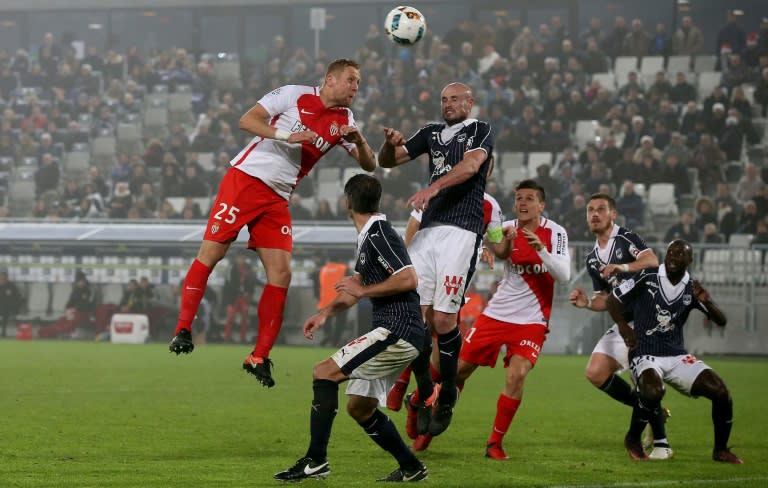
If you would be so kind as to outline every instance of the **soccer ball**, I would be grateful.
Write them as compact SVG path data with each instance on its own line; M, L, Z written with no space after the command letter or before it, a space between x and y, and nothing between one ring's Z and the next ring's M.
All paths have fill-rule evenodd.
M399 45L413 45L423 38L423 36L426 31L426 22L424 17L419 10L409 6L400 6L390 11L386 18L384 28L386 34L391 41Z

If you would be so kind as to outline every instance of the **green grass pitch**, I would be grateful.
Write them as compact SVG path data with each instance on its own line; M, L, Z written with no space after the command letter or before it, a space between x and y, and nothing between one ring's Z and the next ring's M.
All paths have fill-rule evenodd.
M190 356L175 357L161 344L140 346L99 343L0 340L0 487L268 487L281 485L271 477L304 454L307 444L312 365L330 354L328 349L280 347L274 350L276 387L267 391L239 368L248 346L202 345ZM673 410L667 429L676 457L668 462L631 462L621 444L631 412L588 384L582 374L587 357L543 356L528 378L524 400L504 443L511 460L501 463L484 459L483 455L504 370L481 368L469 381L457 407L452 426L421 457L431 471L427 486L455 487L602 486L636 487L653 486L730 486L738 488L768 486L768 430L766 423L768 360L761 358L703 358L723 376L734 396L735 418L731 446L747 463L739 467L711 462L712 430L708 400L691 400L669 390L664 404ZM333 472L326 482L308 480L302 484L314 487L365 487L395 468L394 460L380 450L345 413L343 394L328 453ZM403 433L404 412L390 413Z

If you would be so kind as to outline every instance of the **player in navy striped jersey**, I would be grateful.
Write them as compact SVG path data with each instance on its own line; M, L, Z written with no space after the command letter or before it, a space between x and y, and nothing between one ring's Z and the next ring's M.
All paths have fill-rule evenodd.
M338 384L349 379L346 391L348 397L347 410L373 441L396 458L400 466L388 476L377 481L419 481L427 478L427 469L406 446L392 421L376 407L384 402L388 391L402 370L417 357L422 358L423 367L414 367L420 388L430 389L427 365L430 356L418 353L424 349L426 332L416 291L417 277L402 240L383 215L378 213L382 185L373 177L360 173L351 178L343 188L350 216L358 232L355 275L344 278L336 284L337 295L333 301L304 323L303 330L305 337L313 339L315 331L323 325L328 317L348 309L364 296L370 297L373 308L372 330L342 347L329 358L316 365L313 370L313 398L310 416L310 443L306 454L290 468L275 475L275 479L282 481L296 481L306 478L325 478L331 473L326 454L333 421L338 408Z
M642 269L659 266L658 258L639 235L614 223L617 216L614 199L607 194L597 193L590 197L587 207L587 219L590 230L596 237L595 247L586 256L586 269L592 281L594 293L591 299L582 289L576 288L570 293L570 301L574 306L595 311L606 311L605 300L613 287ZM637 404L637 394L633 387L618 374L628 368L628 352L615 323L599 340L592 353L586 369L587 380L616 400L631 407ZM650 459L658 460L667 459L673 455L666 437L663 411L659 411L651 421L654 448Z
M444 123L427 124L406 141L400 131L385 127L385 141L379 152L378 163L385 168L394 167L425 154L429 156L429 185L414 194L407 202L411 207L424 211L420 228L409 249L419 280L420 303L428 324L437 335L442 383L437 407L429 423L429 434L438 435L449 426L457 396L456 375L461 339L456 319L467 284L468 273L475 259L483 230L483 196L493 145L490 124L469 117L474 101L470 88L462 83L450 83L441 91L441 106Z
M647 459L640 441L640 435L654 409L658 409L665 392L664 382L684 394L694 397L704 396L712 402L712 419L714 426L714 447L712 456L715 461L736 464L744 463L728 449L733 417L732 399L724 382L710 367L687 352L684 343L683 328L691 311L697 308L719 326L726 326L727 318L700 283L692 279L687 270L694 256L689 242L677 239L669 243L663 265L643 270L614 289L606 301L609 312L618 325L620 333L629 348L630 369L639 391L640 401L634 408L630 427L625 439L625 445L633 459ZM634 329L626 320L628 310L634 319Z

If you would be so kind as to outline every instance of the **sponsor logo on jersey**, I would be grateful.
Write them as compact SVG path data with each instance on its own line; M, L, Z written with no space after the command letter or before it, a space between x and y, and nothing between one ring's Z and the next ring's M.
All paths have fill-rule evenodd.
M218 223L215 223L211 225L211 230L210 228L211 234L216 234L220 228Z
M636 258L639 255L640 251L634 244L630 244L629 247L629 251L632 256Z
M672 323L673 316L669 310L663 309L657 304L656 307L657 314L656 315L657 325L652 329L646 331L646 335L651 335L656 332L665 333L670 331L674 329L674 323Z
M634 288L635 284L635 280L631 278L618 285L619 290L622 295L625 294Z
M293 125L290 130L290 132L294 133L298 132L307 131L309 130L304 124L297 120Z
M394 270L390 264L380 255L377 258L378 261L390 275L394 273Z
M459 291L463 284L463 276L452 276L446 275L444 284L446 295L458 295Z
M521 265L513 263L510 263L510 271L519 275L530 274L542 274L548 272L548 268L543 264L535 264Z
M432 161L434 165L434 170L432 174L431 178L434 178L440 176L445 173L449 172L453 167L449 164L445 164L446 157L442 152L438 151L431 152Z

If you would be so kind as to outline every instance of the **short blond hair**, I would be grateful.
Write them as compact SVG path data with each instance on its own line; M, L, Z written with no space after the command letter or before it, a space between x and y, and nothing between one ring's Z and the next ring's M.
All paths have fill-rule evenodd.
M352 59L344 58L340 58L331 62L328 66L326 70L325 77L329 75L337 75L341 72L348 67L352 67L359 70L360 68L360 64Z

